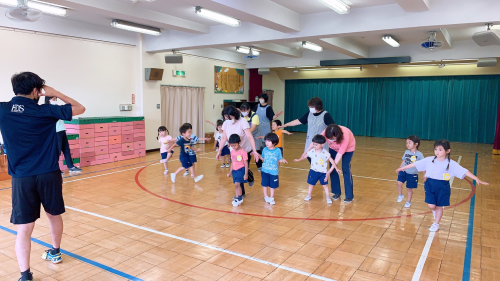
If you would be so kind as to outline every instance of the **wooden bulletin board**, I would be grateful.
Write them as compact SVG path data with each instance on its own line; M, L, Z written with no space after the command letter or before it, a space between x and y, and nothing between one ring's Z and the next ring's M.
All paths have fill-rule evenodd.
M244 88L244 69L239 69L227 67L218 66L214 66L214 83L215 93L238 94L243 94Z

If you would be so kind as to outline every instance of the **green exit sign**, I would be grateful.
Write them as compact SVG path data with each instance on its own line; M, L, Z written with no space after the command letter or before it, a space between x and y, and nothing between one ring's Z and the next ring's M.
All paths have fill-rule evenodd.
M173 70L173 76L185 77L186 75L185 71L181 70Z

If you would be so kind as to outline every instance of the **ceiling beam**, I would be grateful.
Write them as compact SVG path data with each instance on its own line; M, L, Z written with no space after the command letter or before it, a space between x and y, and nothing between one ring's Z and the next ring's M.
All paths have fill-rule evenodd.
M430 8L429 4L430 0L395 0L397 4L399 4L404 11L407 12L421 12L430 10Z
M263 50L264 50L271 53L282 55L287 57L296 58L302 57L302 52L301 50L289 48L284 46L272 43L265 43L261 44L257 44L253 45L256 49Z
M48 0L48 2L65 6L77 10L102 15L110 18L114 18L152 26L164 29L168 29L201 34L209 32L209 27L205 25L155 11L146 9L136 6L118 1L102 0Z
M450 35L446 28L441 28L440 31L438 31L436 35L436 39L437 41L441 41L443 42L443 46L442 49L451 49L452 47L452 40Z
M348 38L337 37L333 38L325 38L318 40L322 43L321 45L326 48L340 53L354 58L367 58L369 52L368 47L362 44L356 42Z

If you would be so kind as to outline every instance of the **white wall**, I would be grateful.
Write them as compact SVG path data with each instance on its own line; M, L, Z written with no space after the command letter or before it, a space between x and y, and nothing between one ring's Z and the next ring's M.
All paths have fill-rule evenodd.
M157 109L155 106L161 102L160 87L163 84L205 87L205 119L214 122L221 116L222 107L224 99L248 99L248 94L249 72L245 70L245 85L244 94L214 94L214 65L245 69L244 65L209 59L198 58L187 56L183 56L183 64L165 64L164 59L165 53L150 54L143 51L142 62L142 73L144 73L144 68L164 68L163 81L147 81L143 82L144 115L146 122L146 149L151 149L160 148L156 139L158 127L165 124L161 124L161 109ZM178 69L186 71L186 77L172 77L172 69ZM177 136L178 128L168 128L172 136ZM205 132L213 132L213 127L205 123ZM144 48L144 42L142 39L140 48Z
M51 86L85 105L87 109L81 117L106 116L142 116L142 104L136 104L132 112L119 112L119 103L131 104L131 95L136 93L137 72L133 71L139 66L135 54L136 46L130 46L64 37L6 30L0 30L0 35L2 46L0 57L2 64L0 68L0 101L8 101L14 96L10 81L11 76L16 72L29 71L36 73L45 80L47 85Z
M279 77L276 71L271 71L270 75L263 75L262 88L267 89L274 90L273 101L273 109L275 113L277 113L284 110L285 98L285 86L284 82ZM283 122L283 125L285 120L283 115L278 118Z

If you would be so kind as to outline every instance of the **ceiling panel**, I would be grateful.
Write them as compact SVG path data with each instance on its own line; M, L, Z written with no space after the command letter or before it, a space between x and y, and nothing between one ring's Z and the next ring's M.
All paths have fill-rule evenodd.
M331 9L316 0L272 0L272 1L281 5L302 15L315 13L328 12L332 11ZM349 5L353 8L357 8L377 6L395 4L395 0L345 0L344 2Z

